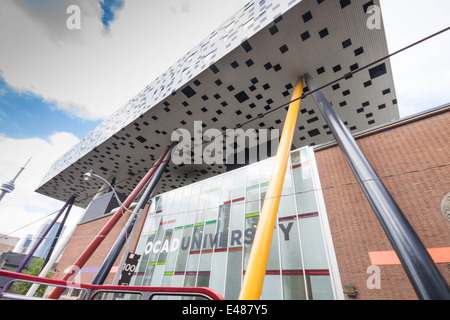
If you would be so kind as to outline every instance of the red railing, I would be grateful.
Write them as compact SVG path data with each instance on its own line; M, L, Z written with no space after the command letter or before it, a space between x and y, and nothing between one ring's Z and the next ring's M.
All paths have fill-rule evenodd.
M0 277L10 278L9 283L17 281L50 286L65 289L69 288L83 290L80 300L93 300L101 298L104 299L115 299L119 295L127 294L137 296L141 299L145 300L149 300L157 298L166 297L198 298L210 300L225 300L220 294L210 288L200 287L156 287L134 286L95 285L50 279L13 272L0 270ZM0 292L0 300L33 300L41 298L30 297L3 292L3 288Z

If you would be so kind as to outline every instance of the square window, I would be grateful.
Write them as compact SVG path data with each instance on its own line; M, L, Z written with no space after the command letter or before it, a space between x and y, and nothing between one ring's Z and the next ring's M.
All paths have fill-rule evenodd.
M241 103L249 99L249 96L244 92L246 91L243 91L239 92L239 93L235 95L235 97L238 101L239 102Z
M370 69L369 70L369 74L371 79L377 78L378 77L382 75L387 73L386 67L385 63L383 63Z
M346 90L342 92L343 96L346 96L350 94L350 90Z
M302 15L303 20L305 23L312 19L312 15L310 11L306 12L306 13Z
M220 86L222 83L223 82L219 79L218 78L215 82L217 86Z
M283 18L282 15L280 15L274 19L275 24L276 23L280 22Z
M231 85L226 88L230 91L230 92L234 90L235 88Z
M346 106L347 104L347 102L345 101L343 101L339 103L340 107Z
M350 38L342 42L342 45L344 49L352 45L352 42Z
M325 28L320 31L319 30L319 35L322 39L323 38L329 34L328 30L329 29Z
M250 92L251 91L255 91L256 89L257 88L253 85L249 87Z
M144 143L148 140L144 138L145 137L139 136L135 139L142 143Z
M270 70L268 69L272 68L272 64L269 62L264 65L264 66L266 70Z
M354 51L355 56L357 56L363 53L364 52L363 47L361 47L355 50Z
M353 71L359 68L359 67L358 63L356 63L350 66L350 70Z
M268 90L270 87L271 86L267 83L263 85L263 89L266 90Z
M317 121L318 121L318 117L314 117L312 118L307 120L307 123L311 123Z
M208 100L209 98L205 95L203 95L202 98L204 101Z
M253 59L250 59L245 62L248 67L252 66L254 63L252 60Z
M321 74L325 72L325 71L324 67L321 67L316 70L318 74Z
M312 137L319 135L320 135L320 132L317 128L309 131L308 132L309 136Z
M278 64L274 66L274 70L277 72L282 69L281 65L279 64Z
M193 83L197 86L198 86L202 83L198 80L195 80Z
M305 41L310 38L310 35L308 31L306 31L300 35L302 40Z
M334 84L332 87L333 90L336 90L340 88L340 86L337 82L337 84Z
M341 70L341 66L339 65L335 65L337 66L333 67L333 70L335 73Z
M368 87L368 86L372 85L372 84L371 80L364 82L364 87Z
M367 13L367 9L371 6L375 4L374 3L372 0L367 3L363 5L364 14L365 13Z
M252 48L248 41L247 40L243 42L241 43L243 44L241 44L245 51L248 52L252 50Z
M349 0L340 0L341 9L342 8L344 8L350 4L351 4L351 1Z
M189 86L185 87L185 88L181 90L188 98L190 98L196 94L196 90L195 92L190 86Z
M274 27L273 25L270 29L269 27L269 31L271 34L272 35L276 34L279 30L275 24Z
M283 54L289 50L286 44L284 45L283 46L279 48L280 52Z
M216 74L220 71L214 64L209 67L211 71L215 74Z
M235 69L240 65L236 62L238 61L233 61L231 64L232 68Z
M259 82L257 78L256 77L252 79L251 80L252 84L255 84Z
M201 109L202 112L207 112L208 110L204 107L202 108Z

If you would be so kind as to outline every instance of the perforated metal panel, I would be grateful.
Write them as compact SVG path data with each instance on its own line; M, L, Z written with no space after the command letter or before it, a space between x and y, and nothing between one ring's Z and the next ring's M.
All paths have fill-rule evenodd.
M290 100L292 89L299 76L308 73L314 76L320 86L386 55L387 51L384 29L367 29L366 22L369 16L366 12L370 5L378 5L378 1L346 0L261 1L257 0L249 3L186 55L62 157L51 168L36 191L54 198L66 200L73 194L77 195L76 205L85 207L101 185L101 181L83 181L81 175L90 169L110 180L116 177L116 187L122 194L128 194L171 143L171 134L178 128L184 128L194 134L194 121L202 121L204 131L210 128L224 130L238 127L260 129L282 129L286 112L284 108L269 112ZM377 65L362 71L323 90L351 132L357 132L392 120L399 117L390 63L386 60ZM316 107L311 96L302 101L293 148L321 143L334 139ZM170 163L164 174L156 192L167 191L226 171L226 165L176 165Z

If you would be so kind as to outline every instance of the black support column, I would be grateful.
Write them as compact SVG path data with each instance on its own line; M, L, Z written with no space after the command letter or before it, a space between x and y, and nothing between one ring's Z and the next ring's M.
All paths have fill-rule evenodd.
M152 177L147 186L144 193L133 211L126 224L119 235L110 251L101 266L92 283L95 285L103 285L111 269L126 241L133 229L134 225L138 218L141 210L143 209L153 193L167 165L171 158L171 153L173 146L171 146L164 159L157 169L154 176Z
M351 134L347 129L324 95L320 90L316 91L318 86L313 78L309 75L305 75L305 80L321 113L332 132L337 142L366 196L386 234L393 247L419 298L427 300L450 299L450 291L446 282L438 270L428 252L396 203L360 149Z

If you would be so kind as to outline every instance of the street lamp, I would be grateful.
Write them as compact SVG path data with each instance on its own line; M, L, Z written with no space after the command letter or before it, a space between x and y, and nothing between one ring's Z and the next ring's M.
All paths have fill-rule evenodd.
M112 190L117 200L120 205L120 207L122 207L127 211L131 213L133 212L131 211L123 205L114 188L107 180L100 176L94 173L92 169L89 170L89 171L84 174L83 175L83 179L86 181L90 180L93 177L99 178L100 179L106 183Z

